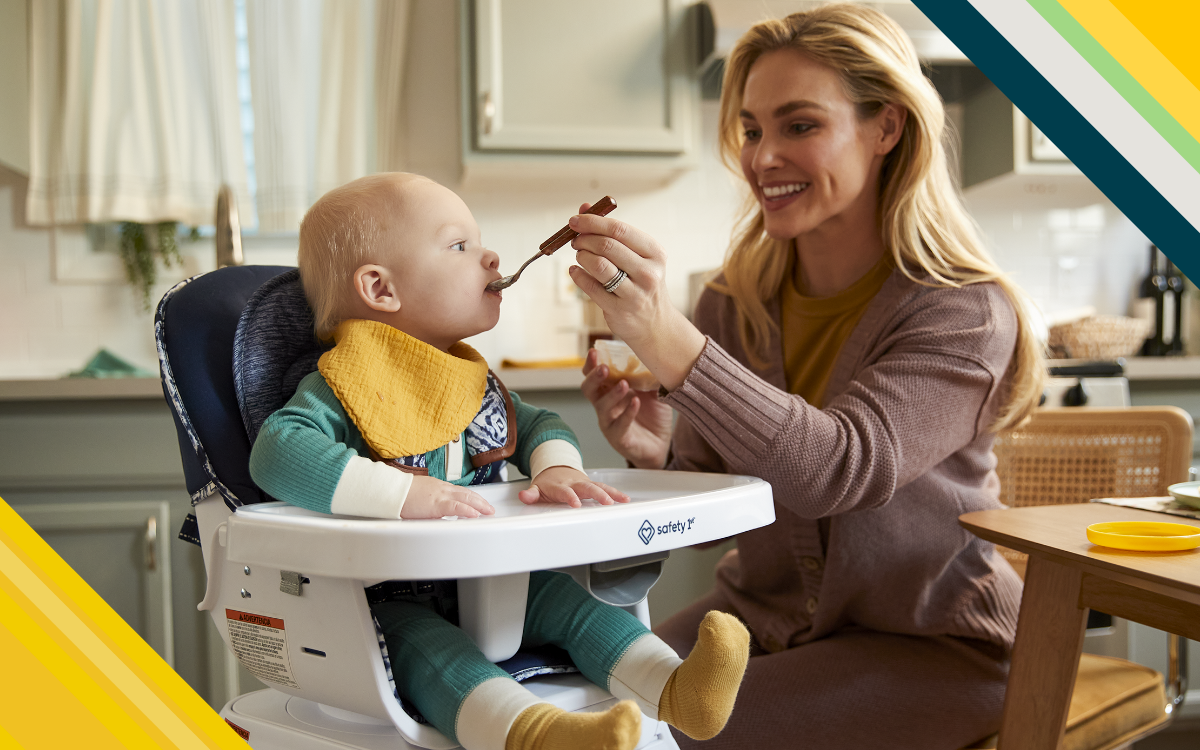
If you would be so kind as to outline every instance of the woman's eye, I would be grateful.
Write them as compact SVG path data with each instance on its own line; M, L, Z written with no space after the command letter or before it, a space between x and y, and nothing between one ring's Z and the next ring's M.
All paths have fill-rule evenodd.
M761 133L758 129L750 128L744 129L744 137L746 141L752 141L756 140L760 137Z
M458 252L465 252L466 248L466 243L462 241L455 243L451 245L451 249L455 250Z
M810 124L806 123L794 123L789 126L789 132L795 134L801 134L806 132L814 127Z

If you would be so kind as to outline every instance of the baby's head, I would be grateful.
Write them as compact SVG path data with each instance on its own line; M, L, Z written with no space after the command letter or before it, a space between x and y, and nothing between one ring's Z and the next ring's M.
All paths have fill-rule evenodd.
M468 208L456 194L431 180L407 173L383 173L360 178L325 194L308 211L300 226L299 267L304 290L315 317L317 335L327 339L342 320L358 318L380 321L443 350L459 340L493 328L498 321L501 295L484 289L488 283L500 277L497 254L481 246L479 229Z

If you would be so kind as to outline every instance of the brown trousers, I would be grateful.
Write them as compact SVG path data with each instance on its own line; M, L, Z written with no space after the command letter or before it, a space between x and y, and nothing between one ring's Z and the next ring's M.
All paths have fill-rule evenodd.
M763 750L786 749L807 750L958 750L998 730L1009 663L1005 650L993 644L950 637L916 637L849 628L824 638L771 655L752 643L751 658L731 718L722 732L712 740L700 743L672 730L681 750ZM738 615L723 596L714 590L654 629L683 658L691 651L701 619L708 610L717 609Z

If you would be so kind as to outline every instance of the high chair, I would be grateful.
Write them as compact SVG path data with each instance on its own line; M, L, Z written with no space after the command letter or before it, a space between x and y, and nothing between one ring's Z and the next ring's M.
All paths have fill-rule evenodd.
M457 578L460 624L486 654L541 698L567 710L604 710L617 699L581 677L561 654L519 655L529 571L551 569L567 571L599 600L625 608L650 626L646 597L671 549L719 539L771 523L775 514L769 485L755 477L629 470L596 470L588 475L631 494L629 504L577 508L522 504L516 497L527 481L474 486L496 509L495 516L456 520L393 521L318 514L271 500L249 479L248 460L253 438L266 415L282 404L321 352L294 268L245 266L226 268L185 281L168 292L157 308L155 327L163 384L177 426L186 481L196 509L180 536L201 543L208 583L200 609L209 611L227 645L250 672L273 687L232 699L220 713L254 748L411 748L448 749L454 743L400 705L384 643L367 603L363 587L385 580L427 582ZM642 750L665 750L677 747L664 723L643 716Z

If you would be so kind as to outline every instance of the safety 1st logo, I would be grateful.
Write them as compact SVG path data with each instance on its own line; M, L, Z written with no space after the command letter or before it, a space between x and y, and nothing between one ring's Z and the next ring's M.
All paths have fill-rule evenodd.
M672 521L658 526L653 525L648 519L643 521L643 523L638 530L638 537L648 546L652 539L657 535L676 533L683 534L690 530L695 520L695 516L689 519Z

